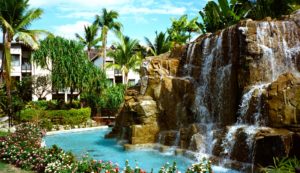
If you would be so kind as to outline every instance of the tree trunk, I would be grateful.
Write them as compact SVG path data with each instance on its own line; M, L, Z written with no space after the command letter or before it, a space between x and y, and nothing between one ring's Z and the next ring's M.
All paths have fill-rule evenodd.
M0 68L1 66L0 73L0 79L5 77L3 75L4 66L5 56L5 52L3 49L2 54L2 59L1 64ZM4 44L5 40L5 31L1 32L3 33L3 39L2 41Z
M73 98L73 94L74 90L72 86L70 89L70 105L72 108Z
M127 89L128 81L128 72L125 72L124 75L124 82L126 86Z
M10 74L11 70L11 56L10 52L11 46L11 40L9 37L8 33L6 33L4 37L4 51L5 59L4 57L5 62L4 64L5 76L4 74L5 80L6 90L8 106L8 111L9 123L9 127L11 127L12 123L12 115L13 113L12 108L12 104L11 87L11 78Z
M107 37L107 28L106 30L105 25L102 29L102 35L103 39L102 44L102 50L103 48L102 52L103 62L102 67L104 71L106 60L106 51Z
M94 57L90 57L91 53L91 48L89 46L87 49L88 60L90 60Z

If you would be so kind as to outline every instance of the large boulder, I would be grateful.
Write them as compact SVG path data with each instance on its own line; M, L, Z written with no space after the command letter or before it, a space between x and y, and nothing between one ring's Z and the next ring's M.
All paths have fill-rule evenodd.
M278 79L270 84L267 90L266 96L266 112L268 116L269 126L274 127L289 127L293 129L297 129L297 126L300 130L300 78L295 77L292 73L285 73L287 74L280 75Z

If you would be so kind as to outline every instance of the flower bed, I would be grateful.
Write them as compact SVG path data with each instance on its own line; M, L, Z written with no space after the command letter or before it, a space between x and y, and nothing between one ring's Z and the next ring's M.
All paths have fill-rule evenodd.
M83 157L82 160L77 161L72 153L66 152L54 145L50 148L45 148L41 147L42 136L46 133L42 133L43 131L35 125L31 124L23 124L18 126L15 133L10 134L6 137L0 138L0 161L11 164L26 170L32 170L37 172L54 173L71 173L75 172L82 173L92 173L90 172L98 173L102 172L109 173L116 173L120 172L131 173L145 173L140 167L131 168L126 160L126 165L123 171L119 169L118 165L111 162L95 161L87 156ZM211 173L211 166L209 161L205 161L202 163L194 165L185 172L189 173ZM159 173L173 173L178 172L176 165L176 163L171 165L167 164L160 169Z

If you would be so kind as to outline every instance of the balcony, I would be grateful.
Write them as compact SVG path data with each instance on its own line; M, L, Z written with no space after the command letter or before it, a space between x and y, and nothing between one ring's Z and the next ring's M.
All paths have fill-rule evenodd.
M114 69L114 72L115 76L122 76L122 72L120 70Z
M31 71L32 69L31 64L26 62L24 62L23 64L22 62L21 69L23 71Z

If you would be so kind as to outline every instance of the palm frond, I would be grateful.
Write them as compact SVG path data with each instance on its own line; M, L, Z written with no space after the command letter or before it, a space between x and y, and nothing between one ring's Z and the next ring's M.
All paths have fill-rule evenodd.
M39 9L33 9L29 10L18 24L15 29L17 30L20 29L26 29L32 22L33 21L40 18L43 13L43 10L38 8Z

